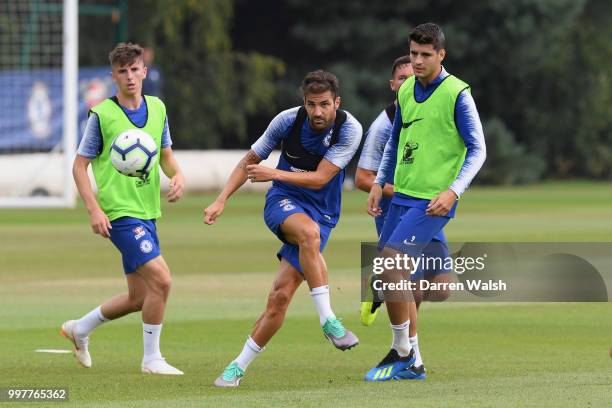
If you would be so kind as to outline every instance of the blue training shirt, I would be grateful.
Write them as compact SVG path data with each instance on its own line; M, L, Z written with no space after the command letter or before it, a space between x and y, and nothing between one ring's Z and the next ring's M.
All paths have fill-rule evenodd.
M78 155L91 159L93 159L99 155L103 145L103 140L98 115L92 112L88 119L85 130L77 151ZM120 105L122 109L126 114L132 123L139 127L145 126L147 119L147 107L145 98L143 98L141 104L136 110L132 110ZM167 116L166 117L161 142L161 148L166 148L172 145Z
M455 120L458 131L463 140L467 150L464 162L456 178L449 188L455 192L458 197L466 190L482 166L486 158L486 148L482 126L474 100L471 94L464 90L459 95L455 107ZM396 111L391 136L386 145L376 179L376 183L383 185L387 180L392 179L395 170L400 131L402 127L401 110L398 104ZM414 92L414 96L417 102L422 102L430 96L449 73L442 67L440 75L425 87L417 80ZM408 197L400 193L394 193L394 203ZM415 200L412 196L408 198ZM430 200L422 200L428 202Z
M334 145L329 146L329 137L334 125L318 133L311 129L308 119L304 121L300 134L302 146L313 153L324 156L324 159L341 169L346 167L358 149L362 134L361 124L346 110L347 118L340 128L337 141ZM303 205L309 206L315 210L320 217L316 221L332 227L336 225L340 215L342 185L344 178L344 172L340 171L322 188L318 190L300 187L289 183L274 181L268 195L278 193L290 196ZM272 151L280 142L288 137L296 119L299 106L279 113L271 122L263 134L250 148L262 159L266 159ZM281 156L276 168L285 171L297 171Z

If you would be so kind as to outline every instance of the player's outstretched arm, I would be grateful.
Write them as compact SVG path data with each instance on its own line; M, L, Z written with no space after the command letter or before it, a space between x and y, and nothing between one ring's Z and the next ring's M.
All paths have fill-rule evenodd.
M84 202L87 210L90 216L90 221L93 232L107 238L110 236L109 231L112 227L108 218L99 205L95 197L87 172L87 168L92 159L77 154L73 164L73 175L78 191Z
M245 156L239 162L232 172L225 186L215 201L204 210L204 222L209 225L212 225L223 212L225 203L233 193L245 183L247 179L247 167L261 162L262 160L253 150L249 150Z
M315 172L292 172L275 169L260 165L250 165L246 167L248 178L252 182L256 182L279 181L301 187L312 189L320 189L326 185L341 169L324 158L319 164Z
M170 184L169 182L170 189L167 196L169 202L176 202L181 198L184 192L185 184L185 178L183 173L180 168L171 148L167 147L161 149L160 165L165 175L170 179Z

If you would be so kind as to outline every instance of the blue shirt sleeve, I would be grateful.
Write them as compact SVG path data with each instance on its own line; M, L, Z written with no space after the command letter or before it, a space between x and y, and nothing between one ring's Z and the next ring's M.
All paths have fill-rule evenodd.
M325 154L324 158L331 163L341 169L345 168L358 150L362 135L363 130L361 125L349 112L345 111L347 116L346 120L342 125L339 131L338 141L329 148Z
M486 158L486 148L482 126L474 100L470 92L464 90L458 97L455 109L455 116L458 130L465 144L467 150L464 162L455 180L449 188L459 196L465 191L478 172L481 168Z
M251 148L260 158L265 160L278 144L282 140L287 137L290 130L291 129L296 118L299 107L295 107L281 112L272 120L262 135L251 147Z
M366 134L366 138L357 167L367 170L378 171L383 155L385 146L391 134L392 128L392 124L389 120L385 111L382 111L371 125Z
M166 148L171 147L173 143L171 137L169 127L168 117L166 116L164 127L162 134L161 141L161 148Z
M379 185L384 186L391 178L396 166L397 158L397 152L399 141L399 137L402 126L401 108L398 103L395 115L391 135L385 146L382 160L375 181Z
M84 133L78 148L77 153L79 155L89 159L93 159L98 156L102 148L103 141L98 116L92 112L87 121Z

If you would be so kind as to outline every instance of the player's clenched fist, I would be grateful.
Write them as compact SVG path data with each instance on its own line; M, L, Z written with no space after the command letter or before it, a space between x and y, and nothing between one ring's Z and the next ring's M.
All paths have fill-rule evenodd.
M276 170L262 165L256 164L246 165L247 178L252 182L265 182L274 180L276 172Z
M224 203L218 200L214 202L204 210L204 223L211 226L222 213L224 209Z
M454 191L448 189L440 194L430 201L427 207L426 212L427 216L443 216L447 215L450 210L453 206L458 197Z

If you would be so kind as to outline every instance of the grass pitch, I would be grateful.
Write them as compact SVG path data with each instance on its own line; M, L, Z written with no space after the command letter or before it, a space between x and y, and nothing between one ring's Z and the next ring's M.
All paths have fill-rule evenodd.
M306 406L485 406L608 406L612 400L612 360L607 356L612 339L612 309L608 303L525 304L488 304L447 303L423 305L419 326L420 345L429 374L426 382L364 383L362 375L386 353L391 339L385 314L371 327L359 327L359 242L375 240L373 221L365 214L365 193L345 193L343 214L326 250L334 310L362 340L356 349L343 353L334 349L322 336L314 308L305 286L297 293L283 328L249 369L239 389L215 389L211 384L228 362L237 355L265 303L267 292L278 268L275 253L279 244L262 221L263 195L242 193L232 198L218 224L210 228L201 224L202 208L212 200L212 195L189 196L175 205L166 205L158 226L163 252L175 277L162 337L162 351L167 359L187 374L176 379L139 374L142 351L140 316L133 315L100 327L92 336L90 344L94 367L82 369L71 355L34 353L35 348L68 349L68 342L57 334L62 321L78 317L125 288L119 255L110 242L90 233L84 208L73 210L0 210L0 387L69 387L70 401L59 406L121 407L282 406L295 405ZM554 183L520 188L472 188L461 201L456 217L446 229L450 241L612 241L612 187L601 183Z

